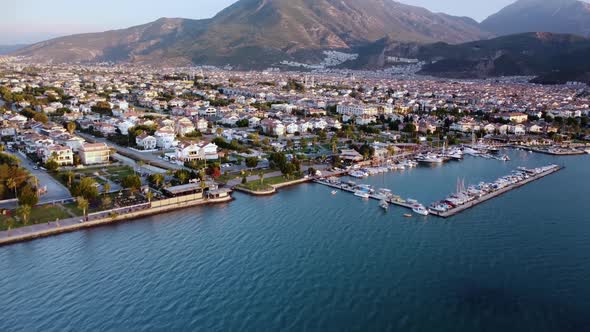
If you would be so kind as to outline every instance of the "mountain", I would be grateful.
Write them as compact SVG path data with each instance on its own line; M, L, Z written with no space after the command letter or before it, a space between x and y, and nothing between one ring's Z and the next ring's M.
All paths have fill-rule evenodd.
M58 38L34 45L19 51L14 55L27 56L40 61L69 62L123 61L167 63L228 64L244 67L256 67L276 64L283 60L316 61L321 58L322 50L333 49L346 51L387 36L398 41L423 43L439 41L457 43L487 38L490 34L481 30L477 22L471 19L430 12L426 9L402 4L389 0L240 0L209 20L165 19L128 29Z
M574 0L519 0L496 13L485 20L481 24L482 28L499 36L513 34L529 32L547 32L575 34L585 36L590 36L590 3Z
M576 35L545 33L538 32L513 35L455 45L444 43L436 43L424 45L407 44L381 40L373 44L371 48L366 48L365 55L361 63L368 63L373 66L382 66L381 59L391 56L419 59L426 63L422 69L421 74L443 77L458 78L483 78L503 76L537 76L536 82L545 83L562 83L575 80L590 82L590 45L590 39Z
M27 46L28 45L22 44L18 44L14 45L0 45L0 55L8 54L14 52Z

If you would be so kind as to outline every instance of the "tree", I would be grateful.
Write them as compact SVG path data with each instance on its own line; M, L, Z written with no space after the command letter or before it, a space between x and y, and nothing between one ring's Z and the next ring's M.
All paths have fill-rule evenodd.
M72 194L75 196L80 196L88 200L96 199L99 195L98 188L98 183L92 178L88 177L84 177L78 184L73 186Z
M73 134L75 131L77 127L75 122L69 122L66 127L68 132L71 134Z
M157 173L155 174L150 175L148 179L150 183L151 183L156 187L160 187L161 185L165 180L165 179L164 175Z
M254 157L249 157L245 159L246 165L249 168L254 168L258 166L259 160L258 158Z
M103 210L107 210L111 209L112 204L112 200L110 196L104 196L101 201L101 207Z
M259 175L260 184L262 185L264 181L264 172L260 172Z
M103 194L105 194L105 195L109 193L111 189L111 186L109 182L107 182L103 184Z
M26 185L21 191L21 192L18 198L18 201L21 206L24 205L31 207L37 205L38 201L39 201L37 193L30 185Z
M18 187L16 180L13 178L9 178L6 183L7 187L15 192L14 193L15 198L18 197L17 189Z
M24 225L28 224L30 215L32 210L31 206L27 205L21 205L17 210L17 215L22 218L23 222Z
M59 168L59 164L55 159L51 158L45 164L46 169L51 172L54 172L58 170Z
M146 193L146 197L149 203L151 203L152 200L154 195L153 194L151 191L149 191Z
M46 114L44 113L38 112L34 115L33 119L38 122L44 123L44 124L48 122L49 120Z
M78 208L82 210L83 212L83 217L85 217L86 219L87 214L87 210L89 207L89 201L83 197L78 197L76 200Z
M242 179L241 183L245 185L247 182L247 178L245 174L242 178Z
M185 170L180 170L175 173L175 177L178 179L181 184L187 184L190 177L190 176L189 172Z
M72 186L72 182L75 176L75 173L72 171L67 171L65 174L65 176L67 180L68 188L71 188Z
M127 189L131 190L133 192L139 190L141 187L141 179L139 176L135 175L129 175L125 177L124 177L122 181L122 186Z

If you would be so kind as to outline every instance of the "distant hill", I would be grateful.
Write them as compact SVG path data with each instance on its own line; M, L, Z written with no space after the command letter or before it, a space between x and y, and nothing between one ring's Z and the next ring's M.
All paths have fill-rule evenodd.
M586 2L575 0L519 0L484 20L481 24L482 28L499 36L529 32L546 32L575 34L590 37L590 4Z
M526 33L455 45L443 43L437 43L422 45L395 43L383 40L373 44L372 48L366 47L365 61L371 66L382 66L380 62L375 62L387 56L399 56L419 59L427 63L420 73L435 76L457 78L483 78L503 76L538 76L536 82L551 83L562 83L575 80L586 81L590 70L590 39L574 35L546 33Z
M127 29L59 38L33 45L15 53L40 61L67 62L125 61L160 63L230 64L246 68L273 65L283 60L316 61L321 57L321 51L331 49L348 51L387 36L398 41L424 43L441 41L453 44L487 38L491 35L481 30L477 22L468 18L433 13L423 8L405 5L389 0L240 0L209 20L163 19L148 24Z
M17 44L15 45L0 45L0 55L5 55L23 48L27 46L26 44Z

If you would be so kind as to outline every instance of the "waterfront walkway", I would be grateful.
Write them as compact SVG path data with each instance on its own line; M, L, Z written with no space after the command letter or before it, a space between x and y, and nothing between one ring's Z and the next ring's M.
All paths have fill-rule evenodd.
M157 207L152 207L152 203L147 203L118 209L90 214L86 218L78 217L45 223L27 226L0 232L0 246L39 238L46 237L107 224L125 221L145 216L162 213L184 208L210 204L230 202L233 198L228 195L227 197L212 199L202 199L184 202Z

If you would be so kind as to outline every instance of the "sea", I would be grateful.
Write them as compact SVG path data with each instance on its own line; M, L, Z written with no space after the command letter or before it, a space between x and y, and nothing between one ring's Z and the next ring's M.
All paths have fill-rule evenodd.
M455 191L459 182L470 184L495 180L520 166L533 167L559 163L565 169L445 220L433 216L405 218L406 209L392 206L386 213L376 201L365 201L349 193L331 194L332 189L316 184L305 184L281 190L271 197L256 197L235 193L233 202L184 210L8 246L0 247L0 331L440 331L590 331L590 208L590 156L557 157L509 149L510 162L471 157L441 165L388 173L357 181L392 190L395 194L429 204Z

